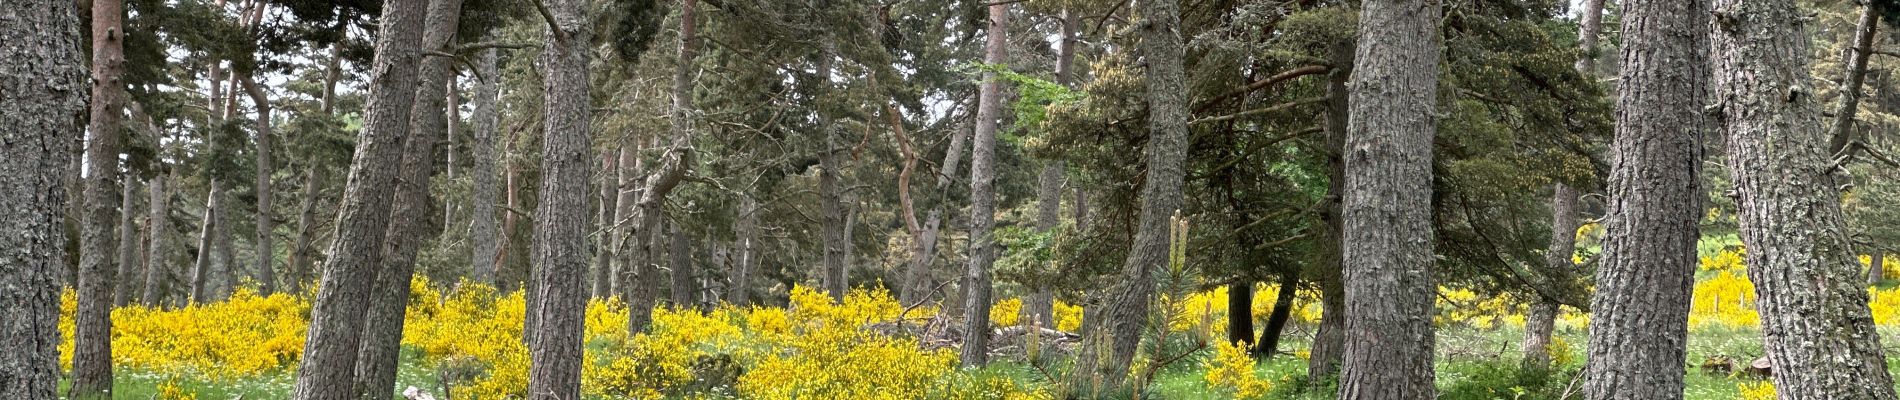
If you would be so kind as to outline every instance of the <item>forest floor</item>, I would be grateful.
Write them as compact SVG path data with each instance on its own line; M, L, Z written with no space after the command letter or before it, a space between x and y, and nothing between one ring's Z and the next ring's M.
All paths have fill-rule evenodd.
M1580 391L1573 379L1581 366L1586 338L1583 331L1557 332L1560 343L1568 347L1568 357L1560 356L1562 370L1541 379L1515 376L1522 330L1514 328L1485 329L1458 328L1439 331L1437 380L1443 399L1489 399L1514 398L1517 394L1540 391L1560 393ZM197 399L236 399L257 400L286 399L294 384L294 374L288 371L235 381L200 380L121 370L116 376L115 397L123 399L171 398L180 394L195 394ZM1757 329L1707 329L1692 333L1689 342L1685 394L1688 399L1730 400L1743 398L1741 388L1758 383L1756 379L1739 374L1722 375L1705 372L1696 366L1713 357L1728 357L1741 367L1762 353ZM1289 339L1278 356L1260 361L1256 373L1276 384L1268 399L1331 399L1320 393L1297 393L1293 388L1305 373L1306 363L1302 358L1311 326L1289 326ZM1218 399L1230 396L1208 386L1200 357L1192 357L1162 370L1156 377L1148 398L1169 399ZM436 377L412 348L405 352L398 387L415 387L443 399ZM1041 373L1021 363L999 362L991 367L993 373L1011 375L1037 381ZM1900 329L1881 327L1886 344L1900 342ZM1900 358L1890 358L1890 367L1900 362ZM1544 388L1525 388L1541 384Z

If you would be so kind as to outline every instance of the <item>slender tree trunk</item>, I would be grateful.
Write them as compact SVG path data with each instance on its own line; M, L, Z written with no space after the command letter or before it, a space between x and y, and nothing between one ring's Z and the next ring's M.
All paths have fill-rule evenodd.
M822 268L819 273L822 288L838 303L842 302L849 288L846 272L844 233L845 216L841 189L838 182L842 167L839 154L841 150L836 142L837 128L829 112L821 110L817 113L817 129L824 146L819 156L818 190L821 216L821 243ZM838 56L836 45L831 38L825 38L821 46L816 67L818 76L829 77L832 73L833 59ZM827 94L837 93L826 86Z
M255 277L259 286L259 293L267 295L275 292L276 277L273 264L275 257L273 249L274 231L274 220L271 216L272 212L272 190L271 177L273 170L270 146L273 134L272 119L272 110L267 93L248 75L244 75L241 82L253 101L257 114L255 144L256 171L255 186L257 211L255 217L256 230L255 241Z
M1038 177L1038 211L1037 230L1045 233L1059 225L1061 200L1064 194L1064 164L1059 160L1045 161ZM1060 12L1060 28L1055 69L1056 84L1070 86L1073 79L1072 65L1077 41L1076 34L1078 18L1072 11L1065 9ZM1028 300L1024 305L1024 317L1029 318L1044 327L1054 327L1053 307L1054 303L1053 293L1044 285L1033 288Z
M1755 282L1766 353L1774 369L1772 376L1779 399L1896 399L1896 395L1868 304L1856 255L1840 206L1840 179L1827 148L1822 148L1821 107L1812 94L1808 60L1809 42L1805 15L1792 0L1717 0L1713 7L1716 18L1712 49L1715 89L1728 140L1729 168L1737 198L1741 238L1748 247L1746 259L1750 278ZM1860 77L1851 77L1849 86L1857 86Z
M312 243L312 237L317 229L316 204L319 200L319 190L326 170L313 158L306 158L303 175L304 186L300 198L300 207L297 231L287 265L289 270L285 278L287 290L295 294L304 294L304 285L311 280L310 268L316 251ZM326 67L320 100L320 110L326 115L334 115L335 86L340 78L342 42L338 41L331 46L329 58L326 62Z
M389 0L385 2L370 79L368 104L338 214L335 238L323 267L318 295L310 311L311 318L303 358L298 370L294 398L298 400L341 400L361 397L354 386L354 371L365 328L366 311L381 267L396 177L402 165L403 138L408 135L411 108L416 96L418 73L416 66L422 59L421 39L427 0Z
M680 0L681 23L680 27L679 62L675 72L670 111L671 143L660 161L659 170L647 176L639 194L640 199L636 204L635 219L641 223L634 229L637 235L656 237L661 225L660 215L665 199L682 180L693 162L694 154L691 142L692 124L697 114L691 92L694 85L693 73L696 69L694 61L697 55L696 16L697 0ZM629 332L641 332L651 320L651 306L657 301L658 291L657 275L646 274L654 271L640 271L645 277L627 286L637 286L628 297L630 301ZM657 264L645 261L637 249L635 259L640 270L652 270Z
M475 69L480 80L476 88L472 118L474 126L471 157L472 165L471 172L473 188L471 218L471 257L473 281L491 286L495 285L495 275L499 246L494 205L496 201L496 144L498 116L496 104L499 93L499 74L497 49L483 49L477 58Z
M612 232L612 247L615 258L611 267L609 288L612 293L627 293L631 284L625 281L638 274L643 270L639 262L643 261L635 256L644 254L642 245L635 230L641 221L635 220L640 193L638 186L641 182L639 178L644 167L638 152L644 147L644 141L636 140L634 146L622 146L619 150L616 172L618 183L614 201L615 207L613 218L616 222ZM632 299L632 296L623 296L624 299Z
M1321 388L1324 382L1334 381L1343 355L1346 318L1343 269L1344 226L1342 212L1342 201L1345 190L1345 148L1351 107L1349 83L1351 68L1333 68L1327 84L1327 111L1325 117L1328 150L1326 155L1329 186L1320 217L1326 228L1314 279L1321 292L1322 318L1309 352L1308 367L1308 383L1314 388ZM1335 65L1348 66L1353 64L1352 50L1346 44L1338 44L1331 51Z
M939 201L929 212L920 234L915 237L911 249L913 253L905 274L903 287L900 291L900 301L906 305L917 304L930 298L936 285L933 281L930 267L934 260L944 213L950 200L949 192L952 181L950 177L956 174L971 131L957 128L952 134L937 179L936 187Z
M215 225L214 238L215 251L213 261L214 269L217 273L212 301L220 301L227 300L235 291L239 283L236 277L236 270L238 266L233 257L234 249L230 227L232 219L229 205L223 205L212 210L217 213L217 221ZM212 195L219 197L221 204L225 196L223 192L217 192Z
M434 172L434 150L447 129L446 99L449 82L454 79L453 60L445 57L426 57L421 60L403 149L382 246L381 266L375 278L366 316L364 332L354 371L354 384L361 400L389 400L396 392L396 376L407 305L419 250L437 231L428 228L435 202L430 196L429 185ZM430 0L425 18L421 48L442 51L452 44L461 16L462 0Z
M536 275L530 312L536 315L536 330L529 345L531 360L528 391L533 399L579 399L582 358L582 330L587 293L584 284L587 262L584 252L587 220L588 181L592 178L589 85L588 77L592 32L587 0L559 0L547 2L553 20L542 55L544 79L547 83L541 184L534 222L533 253ZM688 10L684 14L689 20L693 13Z
M1185 48L1180 30L1179 3L1172 0L1143 1L1140 12L1148 22L1141 26L1141 51L1148 67L1149 136L1146 151L1147 170L1141 194L1142 203L1137 230L1121 273L1121 282L1108 289L1106 303L1095 314L1101 316L1087 322L1085 338L1077 369L1102 380L1106 389L1120 387L1134 358L1151 307L1155 289L1153 274L1167 266L1169 255L1171 218L1178 214L1182 205L1187 145L1187 97L1183 64ZM1108 357L1097 356L1106 350Z
M137 269L144 264L139 260L142 247L137 222L136 201L139 193L135 185L136 176L127 170L120 195L121 199L118 246L118 265L113 281L114 288L111 302L111 306L122 306L129 302L133 286L137 281Z
M1345 158L1346 184L1341 206L1344 225L1343 257L1346 309L1345 336L1339 390L1340 398L1427 399L1435 398L1433 361L1435 334L1431 321L1436 291L1431 274L1433 259L1433 229L1431 225L1433 139L1440 45L1438 24L1441 11L1439 0L1385 0L1365 2L1360 19L1360 37L1355 57Z
M0 399L54 399L61 376L59 360L60 273L66 266L65 233L68 168L76 163L69 144L79 141L84 132L77 122L86 105L86 74L75 2L62 0L28 1L10 4L0 22L0 36L8 39L0 48L0 65L0 126L7 127L0 144L0 205L0 254L0 288L0 326L0 341L14 348L0 353Z
M125 12L119 0L94 0L92 4L92 77L90 117L83 184L84 212L81 223L80 252L71 382L69 397L75 399L110 399L113 383L110 313L116 270L116 230L120 217L120 155L125 89L121 78L124 72L123 35L122 22Z
M1867 283L1871 286L1880 284L1884 279L1884 261L1885 251L1876 251L1870 256L1871 260L1870 266L1867 277Z
M758 212L757 202L749 193L740 193L738 215L735 219L735 229L736 241L734 251L734 272L731 279L732 283L726 300L737 306L747 306L751 304L752 273L756 259Z
M1001 80L994 72L987 72L980 88L976 127L974 133L970 190L971 210L970 244L967 269L962 283L967 294L964 300L964 332L966 336L960 355L961 364L966 368L983 366L988 360L988 336L990 332L989 314L992 288L990 270L995 260L993 231L995 206L994 182L996 173L995 160L995 138L1002 115ZM991 64L1003 64L1007 62L1007 4L995 4L989 6L985 62Z
M1708 3L1647 0L1629 0L1622 3L1622 57L1618 87L1616 133L1612 148L1608 219L1596 276L1597 288L1591 300L1592 315L1584 391L1589 399L1682 399L1687 321L1705 193L1699 181L1708 111L1704 107L1709 88Z
M1269 315L1265 326L1252 352L1257 357L1271 357L1275 355L1282 338L1285 327L1291 316L1291 310L1294 306L1295 297L1298 291L1297 285L1299 278L1299 274L1290 272L1282 275L1273 308Z
M1255 344L1254 329L1254 316L1252 310L1254 281L1250 280L1238 280L1227 285L1227 343L1236 344L1250 348Z
M595 200L597 215L596 232L601 232L594 238L595 258L592 270L591 295L594 299L612 297L611 284L614 243L610 234L606 233L612 231L615 223L614 215L618 183L616 163L618 152L611 148L600 151L602 162L598 180L599 196Z
M1846 67L1845 76L1838 88L1840 102L1831 122L1830 128L1824 133L1830 138L1826 155L1830 157L1839 156L1853 140L1853 127L1870 58L1873 54L1872 45L1879 23L1879 13L1870 5L1863 5L1855 31L1853 46L1845 61Z
M1565 183L1553 184L1552 216L1550 241L1545 253L1544 268L1548 270L1543 276L1548 279L1567 275L1569 270L1574 268L1572 257L1575 247L1575 233L1578 227L1577 204L1579 193ZM1548 348L1553 333L1555 318L1559 310L1559 303L1554 299L1540 295L1534 304L1530 305L1526 320L1522 349L1524 357L1521 364L1527 367L1542 368L1549 366Z
M681 229L679 221L668 222L669 234L669 246L668 251L672 285L670 295L673 306L682 309L695 307L694 298L698 291L698 284L697 275L691 259L691 248L689 236Z
M160 285L168 273L167 237L170 232L170 194L167 187L172 177L167 175L158 175L150 184L150 193L149 206L151 213L148 217L149 243L147 247L148 254L145 261L143 285L139 303L147 307L156 307L161 301Z

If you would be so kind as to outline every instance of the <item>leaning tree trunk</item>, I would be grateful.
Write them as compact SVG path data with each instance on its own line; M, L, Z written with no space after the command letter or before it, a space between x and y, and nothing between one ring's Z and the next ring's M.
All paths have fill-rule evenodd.
M1344 162L1348 120L1350 115L1350 91L1348 85L1351 68L1333 68L1327 84L1327 109L1325 117L1325 129L1327 136L1326 168L1329 180L1328 192L1320 211L1320 218L1326 225L1314 280L1319 287L1321 295L1322 318L1309 351L1308 366L1308 381L1312 388L1322 387L1322 383L1335 380L1344 348L1345 302L1343 275L1343 256L1344 230L1341 208L1345 184ZM1335 65L1352 66L1352 50L1343 42L1331 50Z
M697 114L692 96L694 64L698 51L695 30L697 0L681 0L680 5L679 58L673 78L672 103L669 111L671 143L662 157L657 170L647 176L640 190L633 221L639 222L633 234L643 237L657 238L657 232L661 227L661 215L665 199L684 178L693 163L694 153L691 143L692 123ZM642 253L652 253L635 249L633 258L637 264L637 275L642 278L629 283L629 332L643 331L651 319L651 307L657 302L658 294L656 263L646 260Z
M1853 45L1846 60L1845 76L1840 83L1838 92L1840 97L1840 102L1826 133L1828 139L1827 156L1840 156L1853 140L1853 124L1858 111L1858 105L1866 75L1869 60L1873 54L1872 46L1879 21L1879 12L1871 5L1863 5L1856 27Z
M1756 289L1766 354L1773 368L1772 376L1779 399L1896 399L1896 395L1867 301L1859 265L1840 205L1842 175L1837 175L1831 155L1822 144L1826 135L1809 76L1807 19L1793 0L1717 0L1713 7L1716 18L1712 50L1716 99L1727 135L1729 168L1736 192L1740 237L1747 246L1746 266Z
M361 399L376 400L389 399L396 391L396 376L404 323L417 256L422 245L440 231L430 229L433 201L430 196L429 184L434 173L434 150L447 129L446 99L448 83L454 79L453 60L445 57L425 57L420 64L408 124L408 137L404 144L382 248L381 265L374 279L365 321L365 327L354 371L355 387ZM421 46L425 49L448 49L458 28L463 0L431 0L428 7Z
M471 248L472 278L475 282L494 286L499 246L495 206L497 196L496 173L496 142L498 115L496 104L499 91L498 81L499 74L497 49L483 49L476 60L475 69L481 81L476 87L472 117L474 126L471 145L472 208L470 234Z
M936 285L932 281L932 275L930 267L933 263L944 213L948 206L951 177L956 174L968 141L970 130L956 129L951 134L950 142L947 147L941 169L937 175L936 185L938 202L928 213L920 234L913 238L911 246L912 253L901 285L899 297L901 303L907 305L919 304L931 297Z
M1291 310L1294 306L1294 301L1298 290L1297 285L1299 278L1299 274L1290 272L1282 275L1278 287L1278 291L1274 304L1252 354L1256 357L1273 357L1276 353L1284 332L1285 327L1291 316Z
M255 252L256 263L254 272L260 294L267 295L275 292L276 277L273 263L276 255L273 250L274 230L274 220L272 216L272 192L271 175L273 170L271 154L271 143L273 133L272 110L267 93L249 74L240 76L242 85L252 99L257 114L255 140L255 183L256 211L254 220L256 225Z
M1345 186L1342 194L1343 252L1346 316L1339 393L1340 398L1430 399L1435 397L1433 361L1435 333L1432 323L1436 287L1433 282L1432 163L1439 61L1441 54L1438 24L1441 12L1439 0L1377 0L1366 2L1361 13L1350 101L1345 159Z
M86 77L75 2L62 0L13 2L0 20L0 36L8 39L0 49L0 87L0 125L7 128L0 136L0 205L0 251L0 287L8 288L0 291L0 342L15 348L0 354L0 399L54 399L61 376L59 360L60 272L66 268L65 233L67 171L74 163L70 146L84 134L78 118L86 105Z
M734 305L747 306L751 304L750 293L753 267L756 262L758 211L757 201L748 193L741 193L734 228L736 239L733 258L733 272L726 300Z
M587 234L589 181L592 176L588 66L590 58L591 33L586 0L559 0L547 2L551 12L550 31L546 36L542 58L546 94L541 186L535 215L532 251L536 270L529 312L536 315L536 329L529 344L531 363L528 388L535 398L580 399L584 308L588 295L583 283L588 261L583 253Z
M1699 181L1708 111L1704 109L1708 87L1708 3L1693 1L1628 0L1622 4L1622 57L1618 87L1616 133L1611 149L1613 167L1609 179L1609 212L1597 274L1597 289L1591 300L1592 315L1584 389L1588 399L1667 399L1683 397L1686 331L1704 195Z
M1867 276L1867 284L1871 286L1880 284L1884 279L1884 263L1885 251L1877 251L1870 255L1871 260Z
M1141 26L1141 50L1148 66L1147 88L1149 135L1146 151L1146 175L1141 194L1142 203L1137 229L1121 273L1121 282L1108 289L1106 302L1096 314L1102 316L1087 322L1084 346L1079 356L1078 377L1101 379L1102 388L1120 388L1134 357L1147 321L1155 288L1153 274L1165 267L1169 259L1171 218L1179 213L1182 204L1187 146L1187 97L1183 64L1185 48L1180 30L1178 1L1158 0L1142 3L1141 13L1148 22Z
M1255 340L1254 333L1254 316L1252 310L1254 281L1250 279L1237 279L1227 285L1227 343L1240 345L1244 348L1253 348Z
M991 307L991 267L995 260L993 236L995 203L994 183L996 171L995 162L995 142L1001 115L1001 79L995 72L986 72L980 89L971 165L971 192L970 241L966 273L962 282L965 290L963 331L966 337L961 349L960 360L964 367L980 367L988 362L988 337L990 330L989 311ZM985 62L994 65L1007 63L1007 4L995 4L989 6Z
M312 244L312 236L316 234L316 205L325 169L314 157L305 157L303 176L304 186L300 196L301 200L297 230L287 264L289 269L284 280L288 291L294 294L304 294L304 285L309 282L312 260L315 256L315 250ZM326 115L334 115L335 85L340 78L341 70L340 64L342 46L340 41L332 45L326 67L320 99L320 111Z
M150 197L148 206L150 213L148 220L149 240L145 262L140 303L147 307L156 307L161 299L160 286L168 272L167 236L170 232L170 194L167 187L173 176L168 175L157 175L149 185Z
M387 0L384 6L369 85L370 92L364 119L338 213L335 238L323 267L318 295L310 311L311 320L293 398L300 400L342 400L360 397L354 386L354 369L365 329L366 310L382 261L395 179L402 165L403 138L408 135L411 107L417 91L417 65L422 59L421 39L427 0Z
M84 212L81 222L80 258L77 291L78 303L75 316L70 399L110 399L113 383L110 312L115 281L116 230L120 214L120 179L119 162L125 90L123 81L124 63L122 22L125 12L119 0L94 0L92 4L92 77L90 119L85 157L86 174L83 180Z
M614 219L616 223L610 233L614 258L610 270L609 289L611 293L624 294L631 290L630 286L640 282L629 282L645 269L640 265L644 252L634 228L642 221L635 220L640 193L638 186L641 182L639 177L645 168L639 153L645 142L637 140L634 145L621 147L618 151L618 158L615 172L618 185L614 201ZM623 300L632 300L633 296L623 296ZM645 308L652 308L650 303Z
M1038 213L1036 230L1045 233L1055 228L1060 220L1061 199L1064 194L1064 163L1059 160L1047 160L1038 177ZM1055 70L1056 84L1067 86L1071 84L1073 74L1072 67L1076 43L1077 15L1066 9L1060 12L1060 29ZM1035 287L1023 306L1023 316L1041 327L1054 327L1053 305L1054 297L1046 282Z

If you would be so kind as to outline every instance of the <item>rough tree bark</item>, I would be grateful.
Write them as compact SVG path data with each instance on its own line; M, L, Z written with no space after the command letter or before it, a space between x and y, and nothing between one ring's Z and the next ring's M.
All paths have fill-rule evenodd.
M535 215L532 251L536 271L529 312L536 315L536 329L529 344L531 362L528 393L533 400L579 399L582 358L582 334L585 304L588 296L584 283L587 265L585 249L589 188L587 182L592 178L589 83L588 77L592 34L587 0L559 0L548 2L551 20L542 55L544 79L547 83L541 183Z
M1578 227L1576 204L1580 193L1566 183L1558 182L1553 185L1551 232L1551 240L1546 250L1543 276L1547 279L1560 276L1568 276L1574 264L1571 258L1575 248L1575 232ZM1549 359L1547 349L1550 343L1559 304L1556 300L1540 296L1536 303L1532 304L1526 318L1522 365L1535 368L1548 367ZM1573 66L1583 76L1592 78L1596 76L1603 0L1586 0L1578 11L1580 15L1579 34L1580 57Z
M612 232L612 248L615 257L611 266L609 288L612 293L626 294L632 289L628 280L634 279L645 270L641 265L644 255L644 247L634 229L640 221L635 221L638 201L640 197L640 177L644 169L644 163L639 153L645 146L644 140L635 139L633 146L622 146L619 150L616 172L618 183L615 199L614 219L616 223ZM632 296L621 296L625 299L632 299Z
M617 151L612 148L601 150L601 168L598 172L597 184L600 195L593 200L597 214L595 232L602 232L594 236L592 243L595 257L592 268L590 296L594 298L606 298L611 296L611 271L614 257L612 236L606 232L611 232L615 222L613 217L617 198L616 193L618 185L617 174Z
M670 275L672 283L670 294L672 305L680 309L696 307L695 297L699 290L696 271L691 259L691 251L690 238L682 229L678 220L668 222L669 245L668 250Z
M124 8L119 0L94 0L92 4L92 75L90 119L85 157L85 175L83 179L84 212L81 223L80 257L77 290L78 304L76 309L70 397L76 399L110 399L113 383L110 312L117 267L115 263L120 185L119 157L123 127L124 84L121 78L124 72L123 29Z
M1180 30L1179 3L1173 0L1142 1L1140 13L1146 22L1140 26L1142 55L1146 60L1148 73L1147 88L1149 131L1146 149L1146 174L1141 193L1142 204L1135 236L1121 272L1121 282L1109 288L1105 302L1085 324L1085 342L1078 358L1078 377L1101 379L1104 388L1120 388L1133 360L1149 315L1155 290L1154 273L1166 267L1169 258L1171 218L1178 213L1183 203L1188 115L1184 68L1185 47ZM1098 356L1105 351L1110 353L1108 357Z
M60 0L28 0L0 11L0 37L8 38L0 47L0 70L0 126L8 127L0 136L0 205L0 231L0 288L0 327L0 341L16 348L0 353L0 399L54 399L60 378L58 321L60 313L59 277L66 264L64 222L66 217L68 166L75 164L70 147L84 134L77 122L86 105L86 74L75 2Z
M112 283L114 288L111 298L111 306L122 306L130 300L129 296L134 279L137 275L135 268L144 265L140 260L142 246L137 223L136 201L139 193L136 183L136 176L128 170L123 178L120 196L121 200L120 217L118 224L117 257L118 263Z
M404 137L408 135L411 107L417 91L417 65L422 57L421 39L427 0L386 0L381 20L382 24L368 85L370 94L339 211L334 241L324 264L317 297L312 306L309 330L293 396L298 400L342 400L360 397L354 386L354 369L365 326L366 310L384 253L383 240L387 232L395 178L401 167Z
M1343 252L1346 316L1339 393L1340 398L1434 399L1433 366L1435 333L1432 323L1436 287L1433 282L1432 165L1438 75L1441 52L1438 25L1442 4L1437 0L1382 0L1365 2L1359 21L1360 38L1356 49L1345 152L1345 188L1342 194Z
M1704 195L1699 181L1708 111L1704 109L1709 86L1708 59L1709 44L1708 3L1649 0L1629 0L1622 3L1622 49L1618 87L1616 133L1611 149L1613 166L1609 178L1609 211L1596 279L1597 289L1591 299L1592 316L1584 390L1589 399L1680 399L1683 395L1686 329Z
M1282 274L1273 308L1252 352L1257 357L1273 357L1277 352L1278 346L1282 339L1285 327L1291 316L1291 312L1298 289L1299 274L1295 273Z
M1807 18L1793 0L1717 0L1713 6L1715 22L1711 49L1716 105L1727 134L1728 163L1738 207L1740 236L1746 247L1748 274L1755 284L1765 346L1778 398L1786 400L1813 399L1896 399L1895 393L1869 307L1858 262L1840 205L1842 175L1836 175L1832 154L1821 144L1826 135L1809 75Z
M985 365L988 360L989 311L991 307L991 268L995 260L993 236L995 203L994 182L996 173L995 158L995 144L998 128L1002 115L1001 79L995 72L986 72L979 93L977 119L973 139L970 192L971 204L968 259L966 271L962 281L965 293L963 331L966 337L961 349L960 361L965 368ZM1007 63L1007 4L994 4L989 6L989 23L986 29L987 40L984 62L995 66Z
M256 195L255 274L260 294L268 295L275 292L276 276L273 264L275 254L273 250L274 230L274 220L272 216L272 192L271 177L273 169L270 147L273 133L272 110L268 95L262 86L258 85L249 73L240 77L243 86L253 101L257 116L255 138L255 190Z
M499 254L499 242L497 238L495 208L497 188L496 181L496 144L498 117L496 106L499 90L498 49L483 49L476 60L475 69L480 80L476 87L472 120L474 126L471 145L472 208L471 213L471 256L473 281L491 286L495 285L496 262Z
M386 232L381 245L381 265L374 280L366 313L365 327L354 371L355 387L361 399L376 400L390 399L396 392L396 378L403 328L417 256L423 244L439 231L429 230L434 202L430 197L429 184L435 169L435 149L447 130L446 100L448 85L454 78L453 60L446 57L426 57L421 60L404 143L389 212ZM426 13L421 44L423 49L441 51L449 48L458 29L463 0L430 0Z
M844 212L842 193L838 182L842 169L840 158L840 149L836 141L837 127L828 111L820 110L816 113L817 123L817 134L822 136L823 147L819 156L818 186L821 226L821 254L822 268L819 272L821 287L838 303L842 303L848 289L845 255ZM831 92L829 80L837 53L837 47L832 38L825 38L822 43L816 64L816 75L820 77L820 84L826 92Z
M913 239L911 247L912 254L904 275L899 297L902 304L908 305L917 304L928 299L936 285L933 281L930 267L933 262L945 211L948 207L951 179L956 174L972 130L956 129L951 134L950 142L947 147L941 170L937 175L936 186L939 202L928 212L920 234Z
M1061 199L1064 194L1064 163L1059 160L1047 160L1038 175L1038 213L1036 229L1045 233L1055 228L1060 220ZM1070 85L1073 79L1072 67L1075 51L1078 18L1073 11L1065 9L1059 12L1060 28L1057 43L1057 55L1055 69L1055 83L1066 86ZM1044 285L1033 288L1023 305L1023 317L1041 327L1055 327L1053 314L1054 294Z
M1872 45L1879 23L1879 13L1870 5L1863 5L1856 27L1853 45L1845 61L1846 73L1839 86L1840 103L1835 111L1829 128L1825 133L1829 139L1826 155L1833 157L1841 155L1853 139L1853 126L1858 110L1858 104L1861 97L1869 60L1873 54Z

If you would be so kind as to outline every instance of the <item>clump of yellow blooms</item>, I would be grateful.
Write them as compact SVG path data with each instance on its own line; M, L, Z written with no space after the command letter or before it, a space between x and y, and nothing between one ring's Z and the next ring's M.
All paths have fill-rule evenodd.
M1217 332L1227 325L1228 301L1228 286L1219 286L1212 289L1193 293L1186 296L1179 302L1163 302L1175 307L1169 326L1170 330L1174 332L1202 331L1211 330ZM1317 291L1308 289L1296 292L1290 319L1310 323L1317 322L1321 315ZM1270 314L1279 293L1279 286L1260 283L1255 286L1251 307L1255 316L1262 318Z
M1246 347L1238 342L1221 341L1215 344L1213 357L1205 361L1205 379L1209 386L1230 392L1235 399L1250 399L1264 397L1272 385L1269 380L1259 378L1255 373L1255 359L1249 355Z
M1738 400L1773 400L1777 399L1776 389L1772 382L1765 380L1750 382L1741 382L1737 383L1738 395Z
M994 303L992 307L989 316L993 326L1000 327L1007 327L1016 326L1020 319L1022 306L1022 300L1019 298L1008 298Z
M112 311L113 329L112 343L114 363L118 366L170 375L187 375L222 380L254 376L296 365L302 353L307 325L308 303L287 294L262 296L247 288L238 290L228 301L204 305L193 305L171 310L138 306L121 307ZM72 353L73 313L76 308L76 297L69 290L62 296L61 343L62 366L70 368Z

